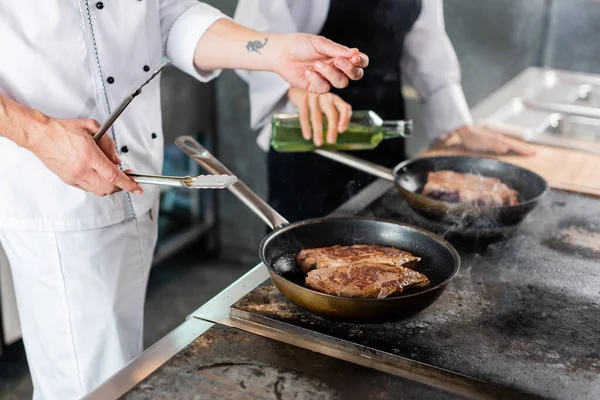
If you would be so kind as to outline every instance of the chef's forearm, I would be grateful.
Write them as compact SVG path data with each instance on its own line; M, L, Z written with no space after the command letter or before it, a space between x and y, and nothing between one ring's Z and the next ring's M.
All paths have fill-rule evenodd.
M199 41L194 56L194 64L199 70L236 69L272 71L282 50L285 35L268 33L263 33L241 26L230 20L221 19L211 25Z
M32 132L38 131L49 119L46 115L36 110L26 107L4 95L0 93L0 137L4 137L14 142L21 147L27 147L30 137Z

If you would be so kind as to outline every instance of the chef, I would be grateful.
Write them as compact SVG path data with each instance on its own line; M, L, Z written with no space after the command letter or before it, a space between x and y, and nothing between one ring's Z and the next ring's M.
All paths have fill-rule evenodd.
M241 27L210 6L193 0L121 1L49 0L0 2L0 167L0 241L11 264L26 351L34 386L34 398L68 400L82 397L141 352L145 291L157 236L159 187L142 187L125 175L126 170L149 174L161 174L163 146L158 78L149 83L96 146L91 135L130 91L146 79L166 55L175 66L203 82L216 77L222 67L270 71L280 75L290 86L317 93L327 92L331 86L344 87L350 79L360 79L369 60L365 55L321 37L305 34L290 35L266 34ZM331 61L339 59L352 60L339 69ZM315 62L327 62L327 68L314 69Z
M456 55L445 31L442 0L240 0L235 15L236 21L243 25L270 32L305 32L317 34L357 47L369 54L370 66L362 80L352 83L345 89L322 95L313 94L294 88L273 73L241 71L237 73L249 84L252 128L261 130L257 143L265 151L269 150L271 115L280 112L299 112L304 137L318 145L335 142L338 134L347 128L352 109L372 110L385 120L400 120L405 118L404 102L401 92L403 75L415 87L421 100L427 134L432 141L453 133L467 149L500 153L513 152L524 155L531 154L531 149L520 141L490 132L474 125L460 83L460 70ZM375 178L312 153L282 153L268 151L269 203L290 221L325 216ZM383 141L375 150L352 152L357 156L390 168L405 158L404 140L400 138ZM322 117L323 113L329 121L327 132L322 132ZM340 67L347 60L339 60Z

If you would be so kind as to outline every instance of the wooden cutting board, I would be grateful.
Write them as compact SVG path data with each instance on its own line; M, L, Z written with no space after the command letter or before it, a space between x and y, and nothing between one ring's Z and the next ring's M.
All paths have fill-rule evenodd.
M600 155L575 150L539 145L532 145L536 151L535 155L530 157L512 156L489 156L530 170L542 176L548 183L551 188L591 195L600 197ZM417 157L448 155L482 155L467 152L460 148L441 145L433 149L420 153Z

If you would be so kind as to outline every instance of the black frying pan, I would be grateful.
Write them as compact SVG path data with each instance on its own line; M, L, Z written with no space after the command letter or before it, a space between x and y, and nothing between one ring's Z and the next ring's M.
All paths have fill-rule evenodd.
M260 245L260 256L278 290L292 302L307 310L324 317L354 322L379 322L396 320L416 313L430 306L443 292L460 267L460 258L455 249L441 237L416 227L389 221L361 218L322 218L303 221L290 224L239 180L236 184L228 188L275 230L264 238ZM295 262L295 256L301 249L337 245L375 244L395 247L406 250L422 258L415 269L427 276L432 283L430 288L415 293L382 299L360 299L334 296L314 291L304 286L304 277ZM176 144L209 172L215 174L230 174L229 170L192 138L183 136L176 140Z
M526 169L491 158L463 156L446 156L418 158L401 163L392 170L365 161L345 153L317 150L318 154L370 174L395 182L399 191L410 207L422 215L430 219L454 225L459 224L464 227L475 225L480 228L495 228L519 224L536 206L548 189L548 184L542 177ZM518 191L519 204L512 206L486 207L441 201L430 198L421 194L427 178L427 173L441 170L448 170L461 173L468 173L497 178L510 187Z

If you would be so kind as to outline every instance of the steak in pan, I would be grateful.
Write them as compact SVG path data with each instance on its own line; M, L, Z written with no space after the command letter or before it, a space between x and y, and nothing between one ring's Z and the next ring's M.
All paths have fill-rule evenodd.
M422 194L431 198L447 202L458 203L462 203L486 207L516 205L519 203L517 198L518 192L510 188L499 180L500 179L465 173L460 173L444 170L428 173L427 181L423 189Z
M366 263L338 267L312 270L307 274L305 285L309 288L322 293L343 297L380 299L396 295L411 289L425 288L430 285L430 281L425 275L408 268L371 263Z
M343 246L337 245L329 247L306 249L299 252L297 256L297 261L300 268L304 273L317 269L336 268L359 264L376 264L387 265L393 267L411 267L421 259L408 252L396 248L377 245L363 245Z

